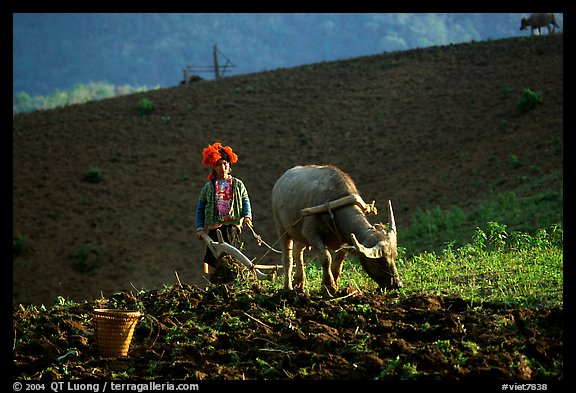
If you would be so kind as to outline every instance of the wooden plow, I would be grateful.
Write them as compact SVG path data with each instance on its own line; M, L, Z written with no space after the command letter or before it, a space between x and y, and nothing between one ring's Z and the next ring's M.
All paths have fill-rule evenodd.
M217 258L224 254L230 255L246 266L249 270L253 271L259 280L273 280L277 271L283 269L282 265L275 265L253 264L251 260L235 247L224 241L221 231L217 230L218 241L215 241L206 234L202 235L202 240L205 242L212 252ZM269 270L265 273L261 270Z

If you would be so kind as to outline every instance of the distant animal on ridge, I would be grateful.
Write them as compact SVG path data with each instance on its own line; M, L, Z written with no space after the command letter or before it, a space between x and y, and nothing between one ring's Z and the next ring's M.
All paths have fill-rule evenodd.
M555 27L559 28L559 26L556 22L555 14L551 13L535 13L526 18L522 18L521 23L520 30L524 30L530 27L531 29L531 34L533 35L535 30L537 30L539 35L541 35L541 28L545 26L548 30L548 34L555 31Z

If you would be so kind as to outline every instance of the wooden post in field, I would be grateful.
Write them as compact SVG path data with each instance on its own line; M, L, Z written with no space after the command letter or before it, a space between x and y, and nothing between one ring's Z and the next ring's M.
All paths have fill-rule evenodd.
M215 43L213 51L214 65L215 79L219 79L220 75L219 69L217 49L217 45Z
M183 69L183 79L182 84L188 84L190 79L189 71L189 67L188 66Z

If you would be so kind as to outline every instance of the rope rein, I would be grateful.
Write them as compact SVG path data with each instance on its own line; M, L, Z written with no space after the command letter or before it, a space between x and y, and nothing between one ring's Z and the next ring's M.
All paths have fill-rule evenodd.
M270 251L281 254L282 252L274 248L282 238L282 237L288 233L288 230L283 233L274 243L272 246L268 245L265 241L262 240L261 236L257 234L254 230L252 226L249 226L250 229L254 237L257 241L259 246L263 244L269 249L258 259L262 260L265 256L266 257ZM299 223L304 217L302 214L299 219L290 226L289 229L290 229ZM255 257L254 260L256 259Z
M277 253L281 253L281 251L275 249L264 241L261 236L256 233L253 227L253 226L250 225L249 228L250 229L253 236L256 240L259 246L265 245L268 249ZM274 245L279 241L278 239Z

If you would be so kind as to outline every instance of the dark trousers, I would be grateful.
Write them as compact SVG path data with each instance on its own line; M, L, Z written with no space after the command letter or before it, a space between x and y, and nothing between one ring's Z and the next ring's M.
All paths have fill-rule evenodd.
M240 230L237 226L233 225L224 225L219 228L215 229L209 231L208 234L213 241L219 241L217 234L217 230L220 230L222 232L223 240L234 247L238 248L240 245ZM215 256L212 252L208 246L206 249L206 253L204 257L204 262L213 268L217 267L217 260Z

